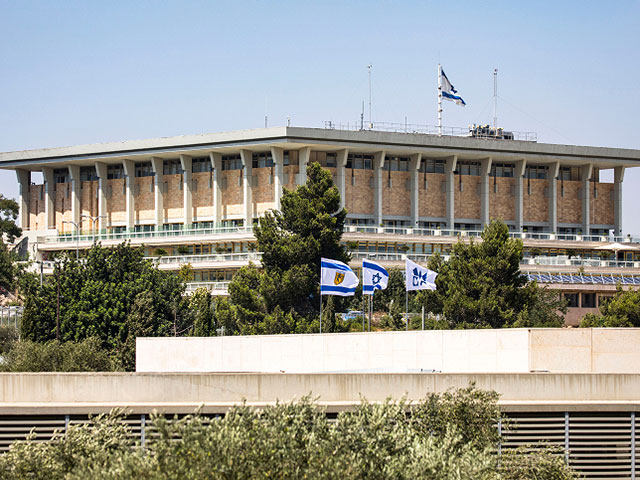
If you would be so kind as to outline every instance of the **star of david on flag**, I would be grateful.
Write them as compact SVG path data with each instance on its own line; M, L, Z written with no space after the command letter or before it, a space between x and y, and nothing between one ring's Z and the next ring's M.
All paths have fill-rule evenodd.
M363 262L363 295L373 295L375 290L378 289L382 290L387 288L389 276L388 272L380 265L372 261L364 259Z
M438 274L437 273L419 265L408 259L406 261L406 291L421 290L436 290L435 280Z

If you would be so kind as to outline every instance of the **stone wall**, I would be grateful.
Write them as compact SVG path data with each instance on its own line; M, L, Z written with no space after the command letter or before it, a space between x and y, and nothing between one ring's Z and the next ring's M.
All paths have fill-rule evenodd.
M523 201L523 217L525 222L549 222L549 200L548 196L549 186L549 181L541 179L523 179L523 190L524 194Z

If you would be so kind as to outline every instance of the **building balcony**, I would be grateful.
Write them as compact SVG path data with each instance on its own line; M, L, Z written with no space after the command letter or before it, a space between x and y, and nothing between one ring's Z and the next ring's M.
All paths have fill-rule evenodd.
M133 245L151 244L156 245L167 245L179 243L186 241L193 242L222 240L227 241L237 239L254 239L252 227L217 227L215 228L202 228L173 230L131 231L112 233L100 233L90 234L82 233L78 235L71 233L48 236L38 237L39 250L51 250L70 249L76 246L80 248L89 248L94 242L99 242L104 246L114 245L128 240Z
M114 245L128 240L133 245L166 245L186 243L239 240L255 240L252 227L219 227L217 228L205 228L170 230L85 234L76 235L72 233L38 237L38 249L47 251L76 248L87 248L97 241L105 246ZM352 238L361 238L380 235L389 236L408 236L424 238L432 237L439 243L454 243L459 238L479 238L483 232L479 230L435 229L415 228L360 226L349 225L344 227L345 240ZM509 237L523 240L526 244L545 243L549 244L572 243L582 245L590 243L600 244L613 242L624 243L640 243L640 238L628 236L613 236L517 232L510 232Z
M231 282L190 282L186 284L186 288L185 295L191 295L197 290L201 288L205 288L213 295L219 295L224 296L228 295L228 286Z
M261 265L262 252L246 252L244 253L234 253L216 254L194 255L166 256L156 257L145 257L157 265L160 270L176 270L185 265L191 265L198 269L213 268L239 268L252 262L259 266Z

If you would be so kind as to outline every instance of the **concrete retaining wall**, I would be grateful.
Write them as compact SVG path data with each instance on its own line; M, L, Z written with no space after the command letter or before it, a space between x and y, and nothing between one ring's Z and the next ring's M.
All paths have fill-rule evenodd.
M640 373L640 329L503 329L495 330L416 331L333 334L162 338L137 338L136 371L141 372L275 372L298 373L344 372L405 372L420 371L498 373L523 373L533 371L596 373Z

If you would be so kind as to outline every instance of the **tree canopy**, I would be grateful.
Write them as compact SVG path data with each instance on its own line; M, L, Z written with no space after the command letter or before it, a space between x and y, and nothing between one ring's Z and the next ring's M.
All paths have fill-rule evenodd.
M80 261L76 261L74 256L63 255L55 265L54 274L46 278L42 286L35 284L25 294L25 301L22 323L22 337L33 341L44 342L55 339L61 342L82 340L91 337L96 337L102 342L102 346L112 352L125 369L134 369L135 336L164 336L184 333L188 320L185 311L185 301L182 296L185 287L178 275L162 272L144 258L142 249L132 248L125 243L112 248L104 248L94 245Z
M308 181L293 191L284 190L281 201L281 209L267 212L254 229L257 250L263 253L261 270L253 266L243 267L234 277L229 287L229 304L221 304L218 309L220 320L230 332L249 333L300 333L314 330L319 303L320 258L325 257L345 262L349 262L349 255L340 242L347 212L341 208L339 191L333 184L331 174L316 163L311 163L307 169Z
M3 241L6 238L9 243L14 241L16 237L20 237L22 234L22 230L16 223L19 212L19 207L16 201L5 197L4 195L0 194L0 236Z
M618 283L616 294L611 298L600 303L600 314L587 314L580 323L580 327L640 327L640 290L628 289L630 290L623 290L622 286Z
M454 246L448 261L437 255L429 259L429 268L438 272L436 291L420 292L419 298L429 311L443 314L450 328L497 328L517 326L525 327L536 326L562 326L563 318L559 312L567 311L557 295L539 287L534 283L527 283L526 277L521 274L519 265L523 257L523 247L521 239L510 239L507 225L501 222L494 221L483 230L481 242L470 239L469 244L460 240Z

